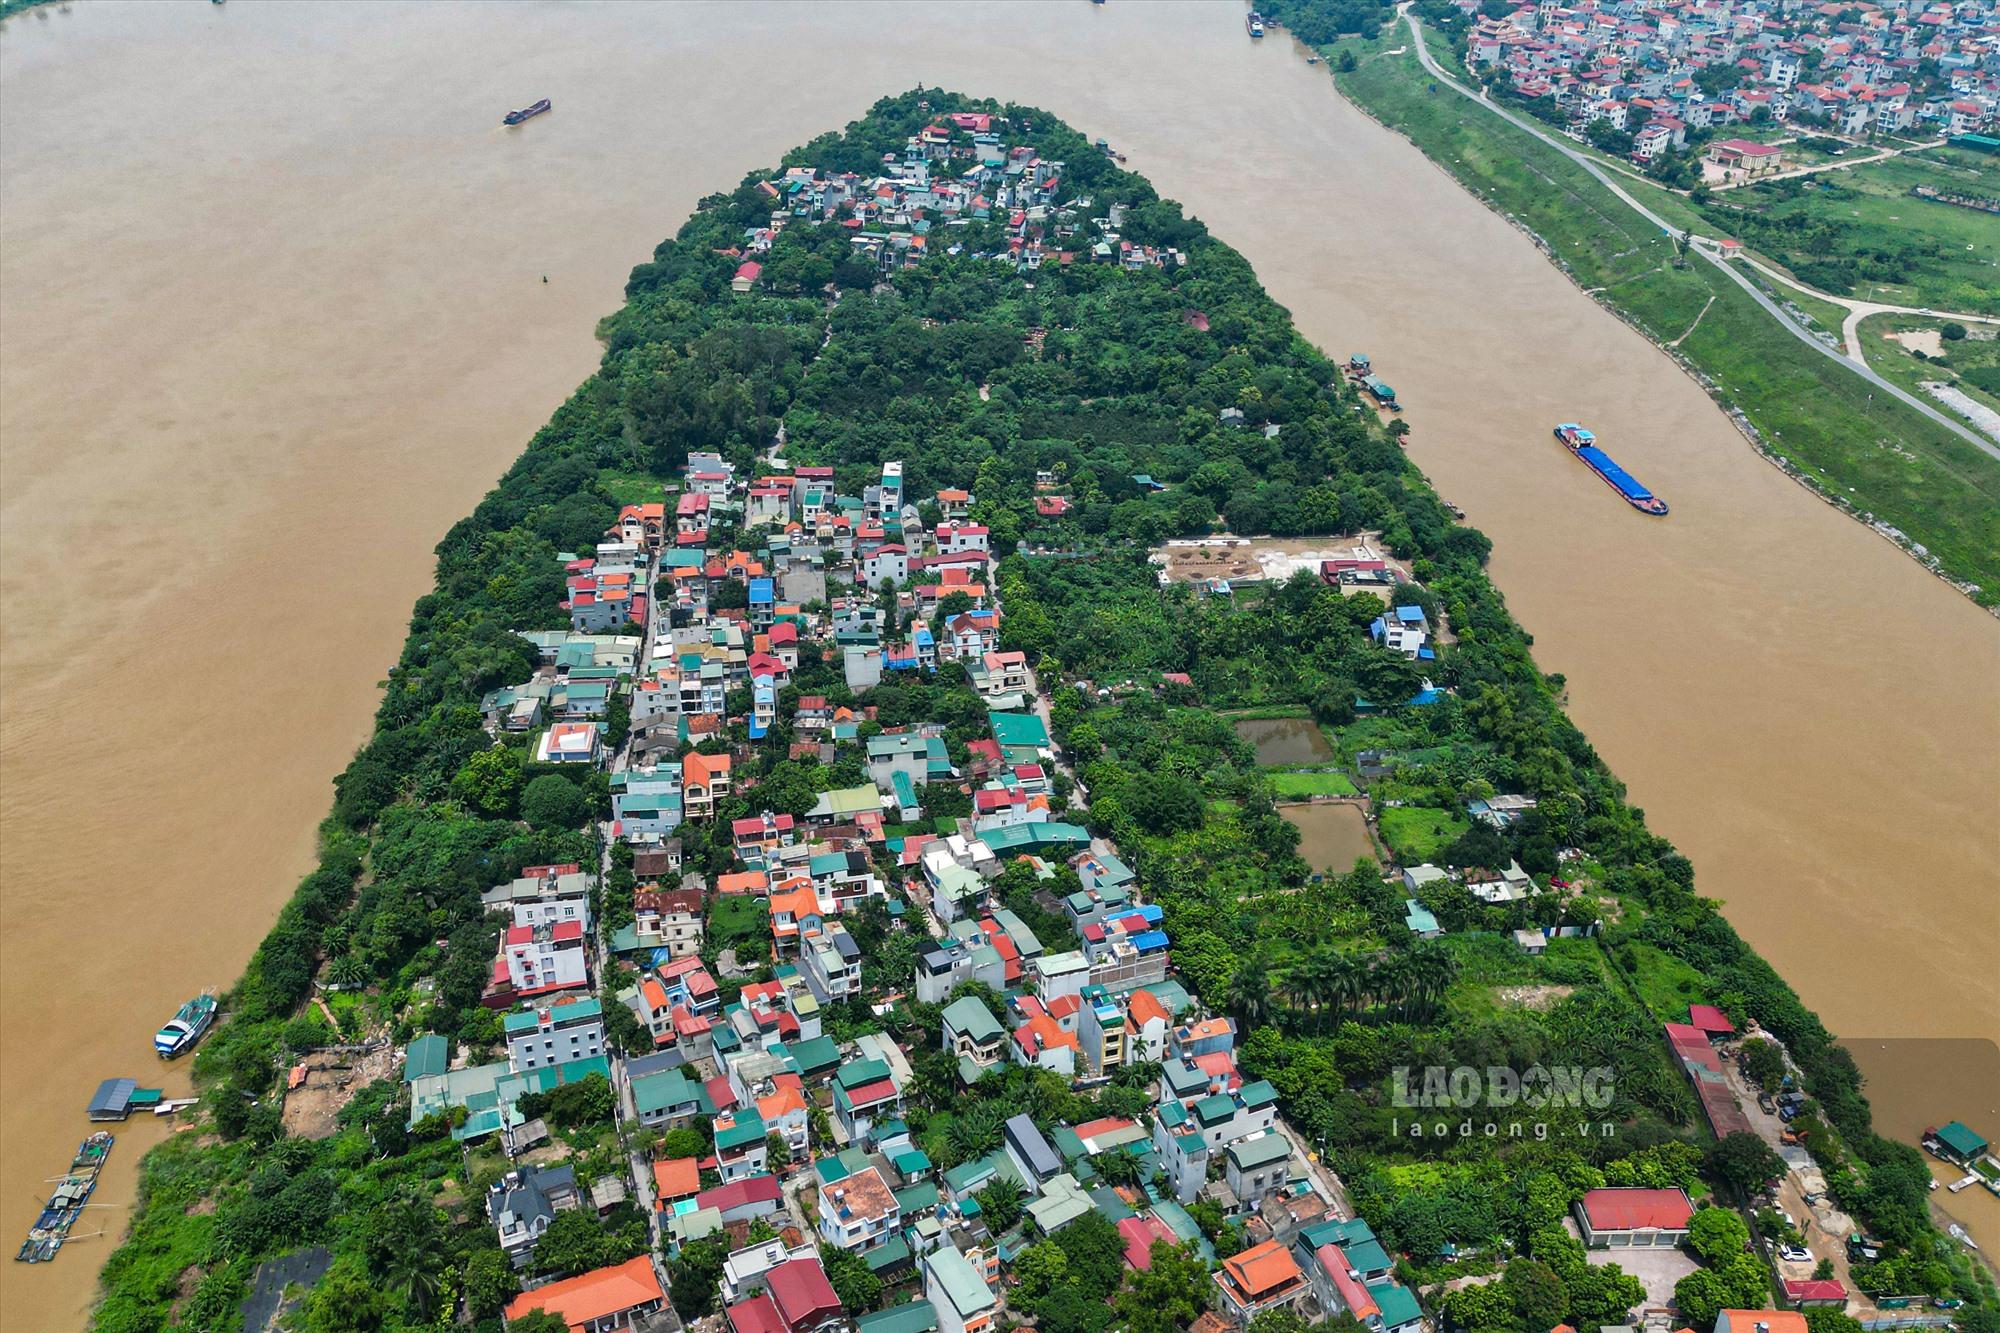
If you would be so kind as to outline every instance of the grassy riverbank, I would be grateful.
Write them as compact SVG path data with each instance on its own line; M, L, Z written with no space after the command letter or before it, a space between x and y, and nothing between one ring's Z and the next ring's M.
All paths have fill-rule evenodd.
M1383 123L1403 134L1481 199L1539 238L1553 258L1583 287L1705 376L1718 403L1741 414L1765 445L1818 486L1923 545L1950 577L1980 586L1974 598L1986 606L2000 605L2000 463L1798 342L1726 277L1699 260L1678 263L1674 244L1569 159L1499 117L1434 84L1408 46L1408 30L1395 26L1381 39L1350 38L1326 49L1332 59L1351 52L1357 67L1336 77L1344 94ZM1708 226L1686 199L1654 186L1632 183L1634 196L1677 225L1701 231ZM1837 329L1837 311L1823 302L1800 301L1817 324Z

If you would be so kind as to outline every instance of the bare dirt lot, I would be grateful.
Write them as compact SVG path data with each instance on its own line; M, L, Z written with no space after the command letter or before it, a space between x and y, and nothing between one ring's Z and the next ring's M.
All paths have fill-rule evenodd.
M1384 560L1407 579L1408 568L1387 555L1369 533L1350 538L1287 539L1220 534L1204 538L1170 542L1152 551L1151 560L1161 569L1166 582L1247 581L1284 581L1300 570L1316 572L1323 560L1352 558Z
M330 1137L336 1129L336 1115L361 1087L393 1073L396 1049L388 1043L366 1054L351 1052L322 1052L308 1056L304 1062L307 1072L304 1084L287 1091L283 1106L283 1122L287 1133L313 1141Z

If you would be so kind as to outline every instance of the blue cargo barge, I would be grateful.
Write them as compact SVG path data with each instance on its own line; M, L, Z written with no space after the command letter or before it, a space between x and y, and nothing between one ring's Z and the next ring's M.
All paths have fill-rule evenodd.
M1562 423L1554 428L1555 437L1590 468L1636 510L1654 516L1665 516L1669 511L1667 505L1627 472L1596 445L1593 433L1576 423Z

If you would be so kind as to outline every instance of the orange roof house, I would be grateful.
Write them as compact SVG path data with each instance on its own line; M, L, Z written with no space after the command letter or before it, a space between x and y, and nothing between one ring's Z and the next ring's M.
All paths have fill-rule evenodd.
M596 1270L521 1294L505 1308L505 1316L510 1322L538 1310L555 1314L577 1333L597 1326L614 1326L600 1321L629 1322L632 1315L658 1311L666 1301L649 1256L641 1256L622 1264Z
M700 1192L699 1167L697 1159L690 1157L653 1162L658 1204L663 1207L684 1198L688 1198Z
M1226 1308L1242 1323L1246 1324L1257 1315L1295 1302L1307 1289L1306 1279L1289 1250L1275 1240L1269 1240L1225 1260L1214 1278L1222 1294Z

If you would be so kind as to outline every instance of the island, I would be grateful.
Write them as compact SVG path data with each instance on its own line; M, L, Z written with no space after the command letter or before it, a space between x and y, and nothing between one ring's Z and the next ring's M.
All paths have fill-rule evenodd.
M147 1153L130 1233L105 1268L96 1328L499 1329L663 1328L719 1316L738 1333L968 1333L1030 1320L1052 1333L1458 1327L1509 1331L1620 1325L1671 1307L1676 1327L1842 1333L1876 1310L1948 1304L1962 1329L1994 1328L1992 1283L1931 1223L1919 1153L1877 1136L1850 1057L1735 931L1574 727L1484 568L1490 545L1435 495L1345 368L1303 340L1239 255L1083 134L1034 109L916 89L712 197L632 275L600 363L474 511L445 535L366 744L338 779L319 854L195 1052L199 1125Z

